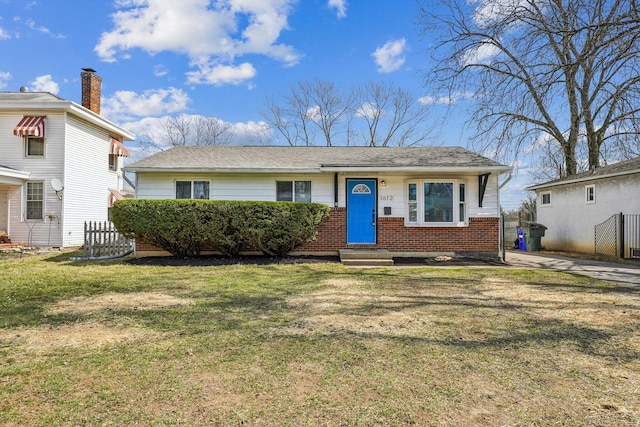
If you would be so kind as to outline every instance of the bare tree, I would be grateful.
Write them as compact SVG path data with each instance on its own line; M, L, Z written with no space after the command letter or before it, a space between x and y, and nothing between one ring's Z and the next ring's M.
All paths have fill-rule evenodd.
M333 146L337 135L343 134L348 139L349 121L348 115L351 109L352 96L348 93L339 90L335 84L328 81L316 80L312 81L302 81L291 87L289 94L283 96L280 103L272 98L267 98L264 109L259 111L261 115L277 135L290 145L320 145ZM319 134L322 142L317 140Z
M633 151L628 148L638 143L640 111L640 22L636 0L482 0L472 3L477 7L471 11L466 0L449 0L435 7L425 0L421 4L420 24L426 36L434 35L436 68L429 72L429 79L434 79L452 92L461 89L474 91L476 106L471 119L477 127L474 140L480 150L490 149L499 155L510 154L517 157L530 142L550 137L559 147L565 164L563 172L570 176L578 171L577 146L582 143L586 144L588 155L587 167L598 167L606 144L610 155L624 156Z
M147 130L137 130L138 140L143 147L148 150L161 151L174 146L203 146L226 145L231 142L233 135L233 125L214 117L194 116L183 114L176 116L167 116L160 119L155 126L145 129Z
M406 90L391 84L370 83L352 90L341 90L332 82L317 80L300 82L290 88L290 93L278 100L267 98L264 110L259 111L278 139L283 139L288 145L350 145L354 144L371 146L406 145L422 144L426 139L428 134L425 130L426 108Z
M355 116L362 119L366 122L366 129L360 133L365 145L374 146L387 146L391 145L402 146L420 144L429 136L424 124L426 117L426 108L412 95L406 90L392 84L368 83L358 90L359 106L355 112Z

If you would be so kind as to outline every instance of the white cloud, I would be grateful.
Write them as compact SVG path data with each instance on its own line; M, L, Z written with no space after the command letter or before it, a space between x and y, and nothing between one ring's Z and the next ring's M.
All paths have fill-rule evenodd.
M456 103L461 100L469 100L473 98L473 93L469 92L455 92L448 95L441 96L437 96L427 95L418 99L419 102L424 105L452 105Z
M404 54L405 50L406 40L404 38L396 40L393 40L386 43L382 46L376 49L372 56L373 56L378 67L378 71L382 73L389 73L398 70L405 62Z
M190 99L187 93L182 90L171 87L167 89L158 89L145 91L141 94L131 91L118 91L111 97L102 99L101 113L106 117L117 122L123 122L128 120L132 117L157 116L170 113L180 112L185 110Z
M2 28L0 26L0 40L4 40L12 38L11 37L11 35L6 31Z
M319 121L321 117L320 114L320 106L317 105L310 108L306 111L306 118L313 121Z
M162 77L168 74L168 72L166 68L161 64L157 64L156 66L155 64L153 71L155 76L158 77Z
M477 6L472 15L472 18L475 24L480 28L486 28L491 25L504 19L511 16L515 10L522 10L531 8L530 0L473 0L468 3Z
M222 65L219 64L211 66L207 65L201 65L197 71L187 72L187 82L197 84L212 84L218 86L229 84L237 85L256 76L256 70L251 64L246 62L238 66Z
M336 10L338 19L341 19L347 16L346 12L346 8L347 4L346 0L328 0L328 4L330 8L335 8Z
M230 124L229 130L230 134L229 143L232 145L257 145L269 141L272 137L272 132L268 124L262 121L253 121L232 123L216 118L222 124ZM129 122L121 125L126 129L137 135L140 140L151 137L156 144L160 145L162 149L170 148L167 144L164 147L162 141L168 141L167 130L164 122L168 118L168 114L161 117L146 117L139 120ZM138 149L133 149L139 153L139 158L134 160L145 157L151 153L148 151L143 152ZM200 115L184 115L187 120L200 118ZM156 151L152 149L150 151Z
M58 84L53 80L51 75L44 75L38 77L32 82L29 84L32 86L32 90L36 92L49 92L53 94L58 94L60 88Z
M188 56L195 71L189 73L189 81L198 83L221 84L229 82L237 85L238 77L229 78L227 74L240 75L240 80L246 79L248 74L255 73L253 65L246 63L237 66L233 63L237 57L249 54L264 55L275 59L288 66L295 65L301 56L290 46L278 43L281 32L288 28L287 20L295 0L229 0L217 2L206 0L183 0L179 2L162 0L121 0L116 2L117 12L111 16L115 27L110 31L104 32L94 50L102 60L112 62L134 49L141 49L151 54L164 51L170 51Z
M373 103L369 102L365 102L357 109L356 114L357 117L361 117L369 119L373 119L378 115L380 114L380 110Z
M6 87L8 83L8 82L12 77L11 73L9 72L0 72L0 89L2 89Z
M463 55L461 59L460 58L461 65L478 64L486 63L500 53L500 49L493 44L487 41L476 47L468 49Z

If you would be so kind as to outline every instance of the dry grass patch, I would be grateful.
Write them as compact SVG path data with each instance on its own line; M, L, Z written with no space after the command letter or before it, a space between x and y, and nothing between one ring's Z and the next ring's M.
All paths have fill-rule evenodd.
M54 352L61 349L77 349L88 348L92 349L142 339L149 339L156 335L151 331L141 328L109 326L93 321L53 327L23 328L8 330L0 329L0 341L24 351L40 354Z
M159 308L163 308L188 305L193 304L193 300L178 297L158 292L139 292L137 293L111 293L88 297L84 296L58 302L52 305L48 310L49 314L70 314L75 313L82 314L93 313L108 310L151 310Z

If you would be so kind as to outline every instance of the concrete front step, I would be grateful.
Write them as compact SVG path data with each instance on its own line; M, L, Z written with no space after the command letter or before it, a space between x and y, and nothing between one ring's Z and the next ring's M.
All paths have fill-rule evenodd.
M386 250L378 249L343 249L339 251L341 262L346 266L389 266L394 264L391 253Z
M393 266L394 264L393 259L344 259L341 261L344 266Z

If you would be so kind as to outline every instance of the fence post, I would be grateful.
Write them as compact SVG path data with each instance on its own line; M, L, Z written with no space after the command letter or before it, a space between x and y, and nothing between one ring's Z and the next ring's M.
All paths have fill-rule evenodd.
M619 242L620 240L619 251L619 258L624 259L625 255L625 224L624 215L621 211L619 215L620 221L620 228L619 233L620 231L620 237Z

